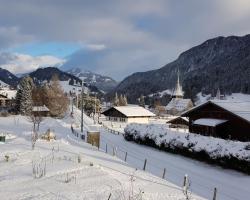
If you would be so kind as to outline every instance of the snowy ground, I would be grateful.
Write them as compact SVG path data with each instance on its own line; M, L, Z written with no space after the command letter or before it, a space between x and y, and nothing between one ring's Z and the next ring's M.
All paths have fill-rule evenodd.
M250 192L250 177L246 175L231 170L227 170L187 158L159 151L149 147L141 146L132 142L125 141L121 135L114 135L101 128L101 152L81 141L70 133L70 126L73 121L69 118L62 120L46 119L41 126L41 131L44 132L49 128L55 131L57 137L57 141L52 143L47 143L39 141L34 152L31 151L30 132L32 126L26 119L18 117L9 117L7 118L0 118L0 132L8 132L9 134L6 144L0 144L0 191L1 199L108 199L108 194L113 193L111 199L122 199L123 194L128 195L131 191L131 174L135 173L136 179L133 184L137 195L140 189L144 191L143 199L183 199L182 190L177 186L182 186L184 174L188 174L191 181L192 196L197 199L194 193L207 199L212 199L214 186L218 188L217 199L240 199L248 199ZM47 163L48 167L45 177L38 179L34 179L32 175L32 160L40 160L36 157L46 157L50 158L53 146L55 150L53 164L48 159ZM84 115L84 129L91 129L94 124L91 119ZM76 111L74 123L80 133L80 111ZM142 171L145 159L147 159L146 171L156 176L151 175ZM3 157L8 153L10 156L10 160L7 164ZM165 178L167 181L154 176L162 177L164 167L166 170ZM81 154L81 164L77 163L77 156ZM67 174L72 179L68 183L64 183L67 178ZM127 153L127 163L123 162L126 151ZM109 155L105 154L107 144ZM112 156L113 148L116 156ZM89 166L91 161L94 165L93 167ZM135 172L135 168L140 169ZM59 144L59 153L57 151ZM76 175L76 184L74 178Z
M117 156L122 159L125 159L125 155L127 151L127 163L136 168L142 169L144 164L145 159L147 159L147 168L146 170L157 176L162 177L163 169L166 168L166 179L175 184L181 186L183 183L183 177L187 173L191 180L191 188L193 192L207 199L212 199L214 187L218 188L218 199L223 200L238 200L249 199L250 193L250 176L231 170L229 170L214 166L185 157L164 152L149 147L143 146L124 140L123 136L110 133L104 129L101 129L101 148L105 151L107 143L109 153L113 155L113 147L117 152ZM80 117L80 111L75 115ZM83 120L87 120L87 116L85 116Z
M0 193L1 199L101 199L108 199L111 193L110 200L115 199L128 199L128 195L142 195L143 199L185 199L181 188L167 181L148 173L134 168L115 156L108 155L104 152L81 141L70 133L70 127L73 120L69 117L62 120L57 120L49 118L42 122L40 132L43 133L49 128L53 129L57 137L56 141L49 142L38 140L36 144L35 150L31 151L31 144L30 140L32 125L25 117L18 116L12 117L0 118L0 133L8 133L8 135L6 143L0 143ZM38 178L34 177L32 165L37 173L37 175L43 174L38 170L43 170L44 177ZM85 127L92 125L90 120L85 115ZM202 199L193 194L191 199ZM115 137L118 142L121 138ZM116 136L103 133L109 136ZM8 162L5 160L8 155ZM81 162L77 162L80 158ZM130 163L130 156L128 160Z
M162 177L163 169L166 168L166 179L175 184L181 186L184 174L188 174L191 180L191 187L192 191L207 199L211 199L214 187L218 187L218 199L239 199L237 200L248 199L250 192L249 185L250 187L250 177L244 174L236 172L237 171L223 169L219 167L213 166L181 156L159 151L149 147L141 146L132 142L128 142L121 136L108 133L103 130L102 133L102 148L105 148L106 143L108 143L110 154L112 154L112 146L117 147L118 157L123 158L125 157L125 152L128 152L127 162L133 166L142 169L145 157L147 160L147 171L148 171L157 176Z

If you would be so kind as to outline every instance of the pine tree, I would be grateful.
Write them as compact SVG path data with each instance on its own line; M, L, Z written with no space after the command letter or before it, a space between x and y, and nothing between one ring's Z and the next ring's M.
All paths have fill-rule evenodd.
M121 94L119 98L119 105L122 106L126 106L126 103L123 95Z
M126 95L123 96L125 105L126 107L127 105L128 104Z
M119 106L119 101L118 94L116 92L115 97L113 103L114 106Z
M144 107L145 107L145 105L144 96L142 94L139 99L139 106Z
M33 79L28 76L25 76L20 82L18 91L16 97L16 110L18 113L25 114L30 114L32 111L33 102L32 101L32 91L34 87Z

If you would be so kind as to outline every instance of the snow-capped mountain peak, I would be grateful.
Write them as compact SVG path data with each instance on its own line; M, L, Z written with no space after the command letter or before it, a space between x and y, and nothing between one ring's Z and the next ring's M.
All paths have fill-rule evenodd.
M113 79L111 77L105 76L95 73L92 72L88 70L77 68L73 68L67 71L67 73L69 73L83 80L88 84L94 85L95 86L99 89L105 92L107 92L111 90L116 87L118 83Z

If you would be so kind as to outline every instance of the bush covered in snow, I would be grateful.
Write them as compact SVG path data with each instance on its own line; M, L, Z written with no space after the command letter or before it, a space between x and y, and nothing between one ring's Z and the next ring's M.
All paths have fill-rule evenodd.
M153 124L138 124L134 123L129 125L124 129L125 133L124 136L126 140L131 140L141 144L152 146L169 152L177 153L197 159L213 163L219 164L223 166L239 170L250 174L250 142L243 142L227 140L212 137L189 133L185 133L171 130L165 125Z

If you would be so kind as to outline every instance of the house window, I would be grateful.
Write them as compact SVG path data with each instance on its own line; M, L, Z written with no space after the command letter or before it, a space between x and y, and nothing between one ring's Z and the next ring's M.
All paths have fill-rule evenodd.
M121 123L122 122L125 122L125 118L120 118Z

